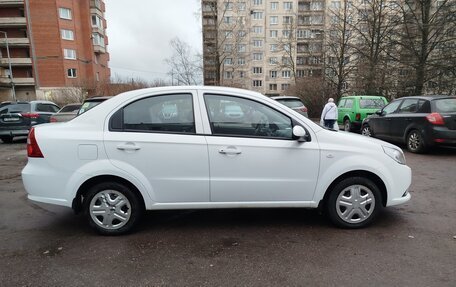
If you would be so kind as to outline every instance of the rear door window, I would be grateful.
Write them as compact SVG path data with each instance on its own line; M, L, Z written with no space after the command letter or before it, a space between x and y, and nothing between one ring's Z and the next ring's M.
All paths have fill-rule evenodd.
M354 100L352 99L347 99L345 104L344 108L352 108L353 106Z

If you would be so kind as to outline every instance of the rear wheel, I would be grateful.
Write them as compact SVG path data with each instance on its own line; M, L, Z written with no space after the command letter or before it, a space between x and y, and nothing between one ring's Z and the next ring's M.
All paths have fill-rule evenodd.
M381 193L378 187L369 179L361 177L351 177L343 180L336 185L329 196L327 204L328 214L331 221L337 226L345 228L361 228L370 224L378 214L382 207Z
M90 226L100 233L106 235L119 235L129 232L136 225L143 213L144 209L142 203L136 194L128 187L122 184L115 182L108 182L98 184L90 188L84 200L84 210L89 221Z
M421 134L418 130L413 130L408 134L406 142L408 150L413 153L421 153L425 152L426 148L424 142L424 140Z
M4 136L0 137L0 139L5 143L12 143L13 141L13 137L11 136Z
M351 131L351 123L349 119L347 117L344 121L344 130L347 131Z
M372 131L369 125L365 124L362 128L361 130L361 134L365 136L371 137L372 135Z

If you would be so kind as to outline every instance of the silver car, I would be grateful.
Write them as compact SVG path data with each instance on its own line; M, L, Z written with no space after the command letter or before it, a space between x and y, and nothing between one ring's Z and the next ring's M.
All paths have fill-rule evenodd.
M290 108L306 117L308 117L308 111L301 99L299 97L291 96L276 96L271 98Z

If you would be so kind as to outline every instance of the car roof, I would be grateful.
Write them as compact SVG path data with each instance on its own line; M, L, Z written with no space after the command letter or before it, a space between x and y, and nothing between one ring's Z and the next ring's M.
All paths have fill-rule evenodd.
M395 100L408 99L420 99L432 101L433 100L448 98L456 98L455 96L441 95L425 95L421 96L411 96L398 98Z
M370 99L381 98L386 98L382 96L368 95L354 95L352 96L345 96L341 97L341 99L348 98L366 98Z
M57 105L53 102L44 100L35 100L33 101L28 102L31 104L50 104Z

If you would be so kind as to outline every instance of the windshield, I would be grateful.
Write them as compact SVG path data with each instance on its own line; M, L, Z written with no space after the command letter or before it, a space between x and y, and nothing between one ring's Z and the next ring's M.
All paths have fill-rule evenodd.
M304 105L301 100L297 99L279 99L281 100L277 100L277 101L290 108L295 108L304 106Z
M435 100L435 112L442 113L452 113L456 112L456 98L446 98L448 99L443 99Z
M382 98L379 98L375 99L360 99L360 108L363 109L380 109L384 107L385 103Z

